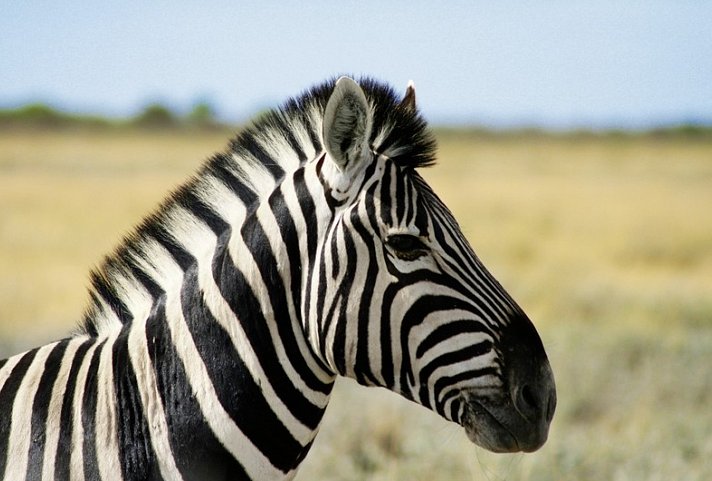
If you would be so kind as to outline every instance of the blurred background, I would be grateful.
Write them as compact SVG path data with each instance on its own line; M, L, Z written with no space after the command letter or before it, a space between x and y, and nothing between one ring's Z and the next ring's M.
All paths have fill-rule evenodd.
M344 73L373 76L403 91L409 79L415 80L420 108L435 130L439 143L439 165L422 172L457 217L478 254L533 319L546 345L558 383L559 405L548 443L534 455L494 455L470 444L460 428L381 389L365 389L341 379L320 434L297 479L520 480L712 480L712 16L712 3L700 1L578 1L431 2L209 2L53 2L31 0L3 7L0 17L0 358L71 333L83 311L89 272L145 214L248 120L329 77Z

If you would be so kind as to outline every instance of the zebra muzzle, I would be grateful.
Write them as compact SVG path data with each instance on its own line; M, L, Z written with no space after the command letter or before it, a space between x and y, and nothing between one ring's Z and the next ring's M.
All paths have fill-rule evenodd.
M463 398L465 405L462 423L471 441L489 450L496 452L531 452L540 448L547 440L549 429L556 407L556 390L552 370L538 334L527 317L523 315L516 317L507 327L500 338L500 350L503 354L502 365L503 388L498 392L481 395L474 391L464 393Z

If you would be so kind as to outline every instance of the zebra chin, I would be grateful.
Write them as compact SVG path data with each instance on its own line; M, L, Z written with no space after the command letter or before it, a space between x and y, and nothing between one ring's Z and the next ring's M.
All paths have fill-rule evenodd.
M505 401L495 398L475 400L465 394L464 413L461 423L465 430L467 437L474 443L490 451L498 453L533 452L543 446L548 437L550 420L545 417L537 418L528 418L521 414L511 401Z

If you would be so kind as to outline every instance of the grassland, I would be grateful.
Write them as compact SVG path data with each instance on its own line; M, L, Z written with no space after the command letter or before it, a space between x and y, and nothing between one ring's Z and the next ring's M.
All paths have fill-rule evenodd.
M547 446L530 455L493 455L471 445L458 427L381 389L366 389L341 381L323 427L298 479L519 480L712 480L712 174L712 141L681 136L666 138L643 136L492 136L446 132L440 134L440 164L423 173L454 212L478 254L538 324L558 381L559 407ZM0 356L71 332L84 307L87 273L165 193L193 171L200 161L225 144L226 132L144 133L128 131L0 132Z

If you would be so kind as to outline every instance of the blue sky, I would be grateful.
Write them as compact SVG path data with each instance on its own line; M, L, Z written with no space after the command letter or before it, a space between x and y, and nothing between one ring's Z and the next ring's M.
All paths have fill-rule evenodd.
M31 101L45 101L64 109L117 116L134 114L149 102L161 101L183 111L200 99L213 103L222 117L231 120L245 119L260 109L278 104L321 80L339 73L369 74L403 90L409 78L416 82L419 104L428 118L437 123L475 123L493 126L534 125L553 127L637 127L692 120L712 121L712 2L599 0L586 2L549 0L485 2L469 1L421 2L324 1L298 2L252 1L85 1L60 2L29 0L5 3L0 20L0 106L11 107Z

